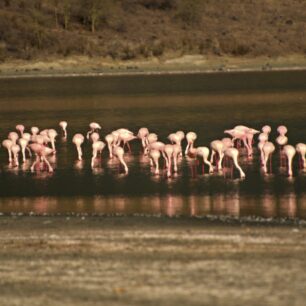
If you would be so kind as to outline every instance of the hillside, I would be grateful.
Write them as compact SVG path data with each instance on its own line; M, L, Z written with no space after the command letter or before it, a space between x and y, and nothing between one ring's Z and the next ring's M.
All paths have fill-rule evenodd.
M0 0L0 61L11 59L31 60L53 56L65 57L75 55L83 55L91 57L103 57L116 60L143 59L155 57L173 57L189 54L243 57L273 56L284 56L292 54L306 55L306 0L137 0Z

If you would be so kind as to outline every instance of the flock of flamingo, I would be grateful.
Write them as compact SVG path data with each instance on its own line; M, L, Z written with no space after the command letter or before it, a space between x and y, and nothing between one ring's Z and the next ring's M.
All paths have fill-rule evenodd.
M167 177L171 176L178 171L178 162L185 155L193 158L198 162L198 158L203 159L202 170L206 164L209 172L220 171L230 164L231 168L235 167L239 172L241 178L245 178L245 174L239 163L239 155L243 147L249 157L253 156L254 135L258 134L258 148L260 152L261 167L266 174L271 170L271 163L272 155L276 150L275 145L268 139L272 128L267 125L263 126L261 131L241 125L223 132L230 136L221 139L212 141L209 147L203 146L195 147L195 142L198 134L191 132L185 133L181 130L167 136L169 143L160 142L156 133L150 133L146 127L140 128L137 135L125 128L118 129L105 136L105 143L100 138L101 126L95 122L91 122L86 137L92 148L91 168L98 167L97 158L107 146L110 159L117 159L124 169L125 174L129 171L125 156L126 147L131 154L130 142L137 139L141 141L144 155L148 157L152 170L156 175L160 174L160 159L163 159ZM22 163L35 154L35 158L31 166L31 171L46 171L53 172L53 168L48 160L49 156L56 154L56 138L58 134L55 129L45 129L40 131L38 127L31 127L30 133L26 132L24 125L18 124L15 131L10 132L7 139L2 142L3 147L7 149L8 153L9 164L15 167L19 166L19 156L21 151ZM278 136L275 141L279 147L281 167L287 167L287 176L293 176L292 162L297 152L299 156L299 167L306 170L306 143L299 143L294 147L288 143L287 128L282 125L277 128ZM85 141L85 135L78 133L73 136L72 141L76 147L78 159L83 160L82 147ZM65 138L67 139L67 121L61 121L59 125ZM187 145L184 151L182 147L182 142L186 138ZM267 169L270 160L270 170Z

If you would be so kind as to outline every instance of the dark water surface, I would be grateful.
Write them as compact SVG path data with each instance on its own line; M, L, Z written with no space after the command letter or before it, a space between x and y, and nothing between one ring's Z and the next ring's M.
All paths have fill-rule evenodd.
M68 140L57 137L57 158L50 158L55 168L55 173L30 173L30 162L13 169L7 164L7 152L0 148L0 212L45 213L55 214L60 213L139 214L175 216L179 215L190 216L221 215L301 218L306 219L306 173L298 169L298 158L294 159L294 177L289 179L285 174L285 169L279 167L278 151L273 157L273 174L265 176L260 171L257 149L252 160L248 160L242 150L240 162L246 173L246 180L240 180L235 172L233 180L218 173L211 175L203 174L199 165L197 175L193 175L191 170L192 160L183 158L177 176L168 179L163 175L155 176L151 173L147 158L142 156L139 141L132 143L132 155L126 154L129 171L128 177L120 173L117 162L108 160L106 149L103 153L102 166L92 170L90 166L91 144L85 143L85 161L80 163L76 161L76 150L70 140L75 132L87 132L89 122L96 121L102 125L102 137L112 130L123 127L135 132L144 125L160 136L161 141L166 141L167 134L179 130L195 132L199 135L195 145L209 145L210 141L224 137L223 131L240 123L259 129L266 123L274 128L270 139L275 140L277 126L284 123L288 128L289 143L306 142L306 71L289 72L264 72L145 76L131 76L15 79L0 80L0 136L2 141L17 123L22 123L28 128L35 125L41 128L58 128L58 121L68 120Z

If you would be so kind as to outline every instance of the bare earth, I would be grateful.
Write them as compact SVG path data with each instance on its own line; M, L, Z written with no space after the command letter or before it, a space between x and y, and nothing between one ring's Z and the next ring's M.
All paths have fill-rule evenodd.
M147 60L117 61L98 57L90 58L86 56L75 56L65 57L43 58L35 60L8 60L0 64L0 78L16 77L57 76L102 75L135 74L154 74L177 73L194 73L240 71L284 70L297 70L306 69L306 56L297 54L293 54L285 57L240 57L218 56L186 55L176 58L169 57L159 58L152 58Z
M306 259L306 228L299 226L223 225L196 219L178 219L135 217L9 217L1 216L0 221L1 240L0 257L0 305L171 305L305 305L306 297Z

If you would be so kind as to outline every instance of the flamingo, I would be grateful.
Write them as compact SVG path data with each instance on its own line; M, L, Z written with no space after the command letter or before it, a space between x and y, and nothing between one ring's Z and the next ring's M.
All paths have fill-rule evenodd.
M126 163L124 159L124 151L122 147L118 146L114 146L113 149L113 155L118 158L118 159L123 166L126 174L128 174L128 168Z
M109 157L112 158L113 156L112 152L112 148L114 143L114 136L111 134L109 134L105 136L105 140L107 144L109 152Z
M54 152L53 151L51 148L50 148L42 144L34 143L33 143L29 145L31 149L36 155L36 159L32 165L31 167L31 171L34 172L35 168L35 165L41 161L45 162L48 168L49 173L50 172L53 172L53 169L46 157Z
M152 144L150 143L156 142L158 141L158 137L157 134L153 133L150 133L147 137L147 145Z
M262 161L263 165L263 169L266 174L267 172L267 163L270 157L270 170L271 172L272 162L272 155L275 150L275 147L273 143L268 141L266 142L265 142L262 148L263 155L263 159Z
M300 160L301 169L302 168L306 169L306 157L305 159L306 151L306 144L304 143L298 143L296 146L296 150L299 154Z
M143 127L139 129L137 136L137 137L142 140L141 141L143 149L147 146L148 142L147 138L149 134L149 130L145 127Z
M101 141L95 141L94 143L93 141L92 148L93 151L92 152L91 167L93 168L94 166L94 162L97 157L97 155L100 151L101 154L105 146L105 143Z
M269 135L272 129L271 128L269 125L266 125L262 127L262 132L268 135Z
M168 138L168 139L171 143L172 144L180 144L181 139L179 135L175 133L170 133L172 134L169 134L167 138Z
M228 148L233 147L233 144L231 139L227 137L223 138L221 140L223 144L224 148Z
M31 132L33 136L37 135L39 132L39 128L35 126L33 127L31 127Z
M122 132L120 133L119 131L119 135L118 139L119 145L122 141L123 145L123 149L124 148L126 144L130 153L131 153L131 148L129 142L138 138L132 133Z
M286 126L282 125L281 125L277 128L277 132L278 132L280 136L285 136L287 132L288 131Z
M16 125L16 130L20 132L20 136L23 137L23 134L25 129L24 125L20 124Z
M18 155L19 151L20 153L20 148L18 144L13 144L11 147L12 155L13 153L13 158L15 166L19 166Z
M152 165L156 164L155 165L155 173L156 175L159 174L159 159L161 154L159 150L153 149L151 150L150 150L149 154L150 158L152 161Z
M193 148L194 143L197 138L197 134L193 132L188 132L186 135L187 142L187 146L185 150L185 155L188 155L189 149L192 148Z
M182 148L180 144L175 144L171 145L173 146L173 160L174 172L176 173L178 170L178 159L180 155L181 157L182 153Z
M47 132L47 136L50 140L52 149L53 150L53 154L55 154L56 153L55 144L57 134L56 130L52 129L49 129Z
M8 139L9 139L14 143L12 144L16 144L19 137L17 133L15 132L10 132L8 135Z
M3 147L5 147L6 148L8 152L8 155L9 163L13 162L12 161L12 153L11 148L13 144L13 141L9 139L7 139L2 142Z
M98 141L99 141L100 137L100 136L97 132L93 132L90 136L91 141L94 143Z
M62 129L64 134L64 138L67 138L67 125L68 125L67 121L61 121L60 120L59 125Z
M177 131L176 134L178 135L179 139L179 143L177 144L181 145L181 141L185 138L185 133L182 131Z
M213 163L215 154L218 154L218 157L216 161L216 166L217 170L221 170L222 168L222 161L224 156L225 142L219 140L215 140L210 143L210 146L212 150L210 161L211 165ZM231 145L232 143L230 139Z
M23 137L19 139L19 144L21 148L23 160L24 163L26 160L25 150L29 148L27 147L29 142L30 141L26 138ZM31 151L29 149L29 151L31 155Z
M250 158L253 154L253 141L254 135L260 133L260 131L253 129L252 130L251 128L246 131L246 135L248 144L247 151L248 149L248 155Z
M283 159L284 155L283 152L283 148L288 142L288 137L284 135L279 135L276 139L276 143L277 143L279 147L280 161L280 163L281 167L283 163Z
M81 145L83 144L84 140L84 136L82 134L78 133L74 135L72 141L76 146L76 147L78 154L78 159L81 160L82 160L82 150Z
M268 134L264 133L260 133L258 138L259 142L258 144L258 148L260 151L260 157L261 163L263 166L264 162L264 156L263 147L268 140Z
M245 178L245 174L242 169L239 165L238 163L239 151L235 148L229 148L224 151L225 156L226 156L232 159L235 166L238 170L240 174L240 178Z
M211 173L213 172L213 168L212 164L208 161L209 153L210 153L209 148L202 146L196 148L196 152L197 156L199 156L203 158L203 163L202 170L204 173L204 164L207 164L209 168L209 173Z
M90 134L91 134L97 130L101 130L101 126L97 123L95 122L91 122L89 125L90 130L87 132L87 139L89 139Z
M288 163L288 176L291 177L292 175L292 162L293 158L296 153L296 152L295 148L291 145L285 145L283 149L284 155L286 156Z
M169 144L166 144L164 150L166 157L168 161L167 166L167 177L170 177L171 176L172 160L173 155L174 151L173 145Z
M247 141L247 137L246 132L245 130L236 129L232 129L230 130L226 130L223 132L232 136L232 142L234 145L235 140L243 141L244 145L247 149L249 151L250 149Z
M165 153L165 144L163 142L157 141L156 142L150 143L146 148L144 154L147 155L149 154L151 150L156 150L160 151L166 163L166 168L168 165L168 161L167 157ZM150 158L150 163L152 167L153 165L153 163L151 159Z

